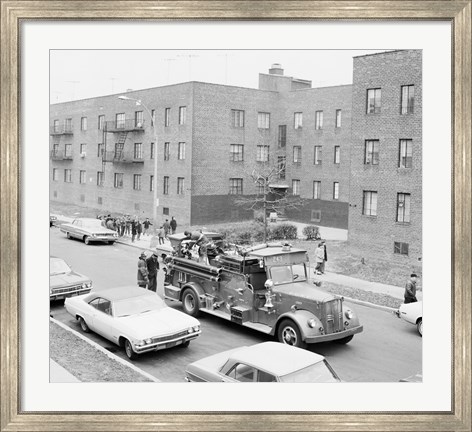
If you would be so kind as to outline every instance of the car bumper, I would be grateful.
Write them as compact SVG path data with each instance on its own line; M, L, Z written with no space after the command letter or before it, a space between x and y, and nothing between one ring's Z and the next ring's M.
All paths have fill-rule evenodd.
M89 236L89 241L92 242L96 241L105 242L112 241L116 241L118 237L116 236Z
M320 335L312 337L307 337L304 342L311 343L317 343L331 341L341 339L359 333L363 331L363 325L358 325L360 326L355 327L339 332L327 334Z
M66 298L80 295L84 294L88 294L91 290L91 288L87 288L83 289L74 291L58 293L54 293L50 294L50 301L57 300L61 300Z
M197 332L193 333L177 338L169 340L151 344L140 346L134 346L134 351L138 354L165 349L184 344L185 342L190 341L197 338L201 334L201 330Z

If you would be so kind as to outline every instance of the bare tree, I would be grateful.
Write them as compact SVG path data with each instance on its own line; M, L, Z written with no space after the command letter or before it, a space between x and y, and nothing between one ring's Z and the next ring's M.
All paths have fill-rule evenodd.
M234 198L234 203L239 206L243 207L247 210L263 210L264 242L267 241L268 226L267 221L267 211L279 213L289 209L298 209L307 201L296 195L292 195L287 192L287 186L282 187L276 183L285 178L285 163L279 163L276 165L262 164L253 170L249 175L258 188L259 193L255 196L238 196Z

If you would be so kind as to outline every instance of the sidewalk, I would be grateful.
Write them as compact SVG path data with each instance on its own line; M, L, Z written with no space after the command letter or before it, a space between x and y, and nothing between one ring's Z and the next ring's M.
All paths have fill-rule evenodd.
M75 383L82 382L78 379L52 359L50 359L50 378L49 376L50 383Z

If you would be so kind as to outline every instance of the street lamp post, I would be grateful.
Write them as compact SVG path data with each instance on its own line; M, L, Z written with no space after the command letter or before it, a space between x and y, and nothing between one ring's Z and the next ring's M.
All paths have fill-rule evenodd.
M141 106L145 109L149 116L151 120L151 126L153 131L154 147L154 164L153 187L153 224L154 230L156 229L158 224L157 217L157 205L158 207L157 186L158 163L157 156L157 131L155 125L155 120L150 110L141 100L122 95L117 98L123 100L127 100L134 101L137 106Z

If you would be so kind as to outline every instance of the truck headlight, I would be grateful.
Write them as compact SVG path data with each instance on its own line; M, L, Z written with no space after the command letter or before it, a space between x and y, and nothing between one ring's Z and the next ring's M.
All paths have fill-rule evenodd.
M346 318L351 319L353 318L353 312L350 310L346 310L345 314Z
M317 324L315 319L313 318L312 318L308 320L308 326L311 328L315 328L316 324Z

